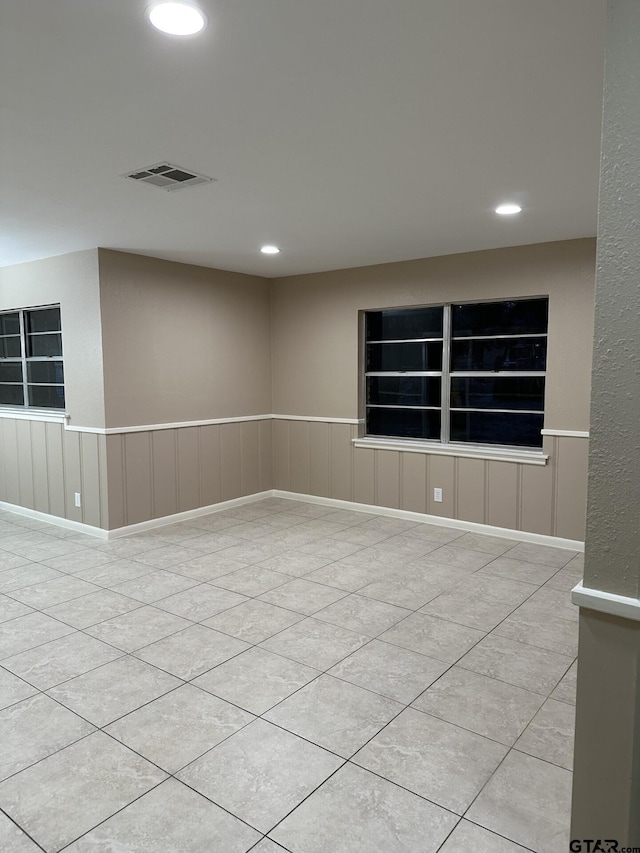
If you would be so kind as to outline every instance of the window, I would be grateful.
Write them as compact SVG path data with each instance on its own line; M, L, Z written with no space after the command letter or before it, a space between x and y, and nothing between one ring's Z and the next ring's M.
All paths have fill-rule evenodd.
M548 298L456 304L365 312L365 422L367 435L428 440L447 444L460 442L483 445L537 448L542 446L547 338Z
M59 305L0 313L0 405L42 408L65 408L60 309Z

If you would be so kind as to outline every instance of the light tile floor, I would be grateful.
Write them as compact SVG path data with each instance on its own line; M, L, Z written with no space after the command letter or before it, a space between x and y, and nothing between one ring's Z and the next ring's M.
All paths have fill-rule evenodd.
M571 551L289 500L268 499L109 543L7 512L0 513L0 845L2 853L108 853L328 853L566 853L568 842L578 617L568 592L582 576L582 557Z

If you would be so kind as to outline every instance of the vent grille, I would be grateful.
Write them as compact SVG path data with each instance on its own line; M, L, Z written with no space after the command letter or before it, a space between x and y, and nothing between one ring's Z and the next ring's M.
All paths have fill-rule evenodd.
M171 192L182 189L216 181L214 179L169 163L163 162L122 175L122 177L141 183L149 184Z

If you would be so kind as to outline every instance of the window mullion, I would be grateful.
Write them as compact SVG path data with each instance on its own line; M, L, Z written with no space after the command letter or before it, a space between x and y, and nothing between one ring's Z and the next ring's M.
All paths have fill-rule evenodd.
M26 357L27 347L27 343L25 323L24 311L20 309L19 314L20 329L21 345L21 355L23 382L23 392L24 406L27 407L30 405L28 390L27 371L27 361Z
M442 366L441 391L441 443L448 444L450 440L450 364L451 342L451 305L448 304L443 306L443 343Z

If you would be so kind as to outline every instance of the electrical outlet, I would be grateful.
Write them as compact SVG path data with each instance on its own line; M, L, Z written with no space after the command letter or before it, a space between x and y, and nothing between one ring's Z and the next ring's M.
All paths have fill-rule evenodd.
M81 493L77 492L75 492L75 507L81 507Z
M442 488L434 488L434 501L437 502L442 502L443 500L443 492Z

